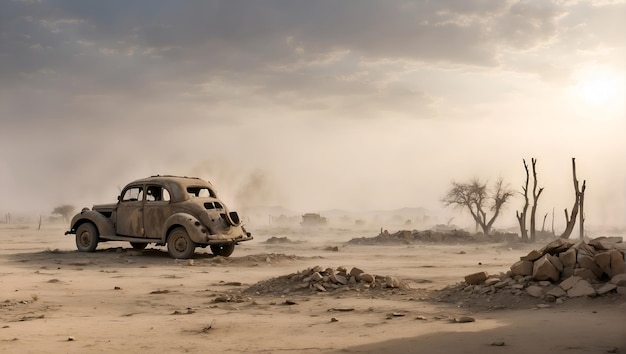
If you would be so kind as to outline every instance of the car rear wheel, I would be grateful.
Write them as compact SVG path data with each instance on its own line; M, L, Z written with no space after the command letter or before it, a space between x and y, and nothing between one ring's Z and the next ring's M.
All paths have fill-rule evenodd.
M178 259L184 259L191 258L194 253L196 245L190 238L186 230L181 227L177 227L170 232L168 239L167 246L169 255L173 258Z
M142 250L146 248L148 244L149 243L139 242L130 242L131 247L135 250Z
M231 243L229 244L210 245L210 248L213 254L217 256L227 257L231 255L233 252L235 248L235 243Z
M76 245L78 250L82 252L93 252L97 247L99 240L99 233L96 227L91 222L86 222L79 226L76 232Z

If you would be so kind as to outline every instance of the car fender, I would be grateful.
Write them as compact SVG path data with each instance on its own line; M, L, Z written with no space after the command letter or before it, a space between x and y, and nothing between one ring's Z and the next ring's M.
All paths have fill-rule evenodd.
M209 233L208 228L201 223L197 218L187 213L179 212L181 213L176 213L167 218L163 226L162 239L164 243L170 230L178 225L184 227L192 241L202 244L207 243Z
M101 236L116 235L115 228L113 222L108 218L102 214L96 211L90 210L83 210L82 212L74 216L71 222L72 228L75 231L82 223L87 222L91 222L97 227L98 231Z

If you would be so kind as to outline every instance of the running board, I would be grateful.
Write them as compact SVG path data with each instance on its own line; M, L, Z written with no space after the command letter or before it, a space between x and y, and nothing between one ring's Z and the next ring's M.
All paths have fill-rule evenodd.
M100 235L100 239L103 241L124 241L128 242L147 243L159 243L159 244L163 242L161 239L157 238L148 238L132 237L113 235Z

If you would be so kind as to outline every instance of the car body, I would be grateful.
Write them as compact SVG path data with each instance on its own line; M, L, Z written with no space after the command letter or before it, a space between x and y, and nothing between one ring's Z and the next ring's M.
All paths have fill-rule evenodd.
M172 258L192 258L196 246L203 247L209 246L215 255L228 256L233 252L236 244L253 239L250 233L245 230L237 213L230 211L217 196L211 183L195 177L165 176L153 176L131 182L123 188L116 203L95 205L91 209L85 208L71 219L70 230L65 234L75 234L78 251L94 252L99 242L110 241L128 241L136 249L143 249L150 243L167 246L168 252Z

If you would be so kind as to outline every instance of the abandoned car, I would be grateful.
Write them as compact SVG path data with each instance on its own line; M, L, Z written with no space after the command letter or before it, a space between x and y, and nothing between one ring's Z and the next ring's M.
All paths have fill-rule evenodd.
M75 234L77 250L87 252L94 252L99 242L112 241L128 241L134 249L140 250L145 248L150 242L161 246L166 245L170 256L177 259L184 259L192 257L197 246L204 247L209 246L213 254L226 257L232 254L237 243L253 239L250 233L245 230L237 213L229 210L217 196L211 183L195 177L161 176L154 176L129 183L120 193L117 203L96 205L91 209L85 208L71 219L70 229L66 234Z

